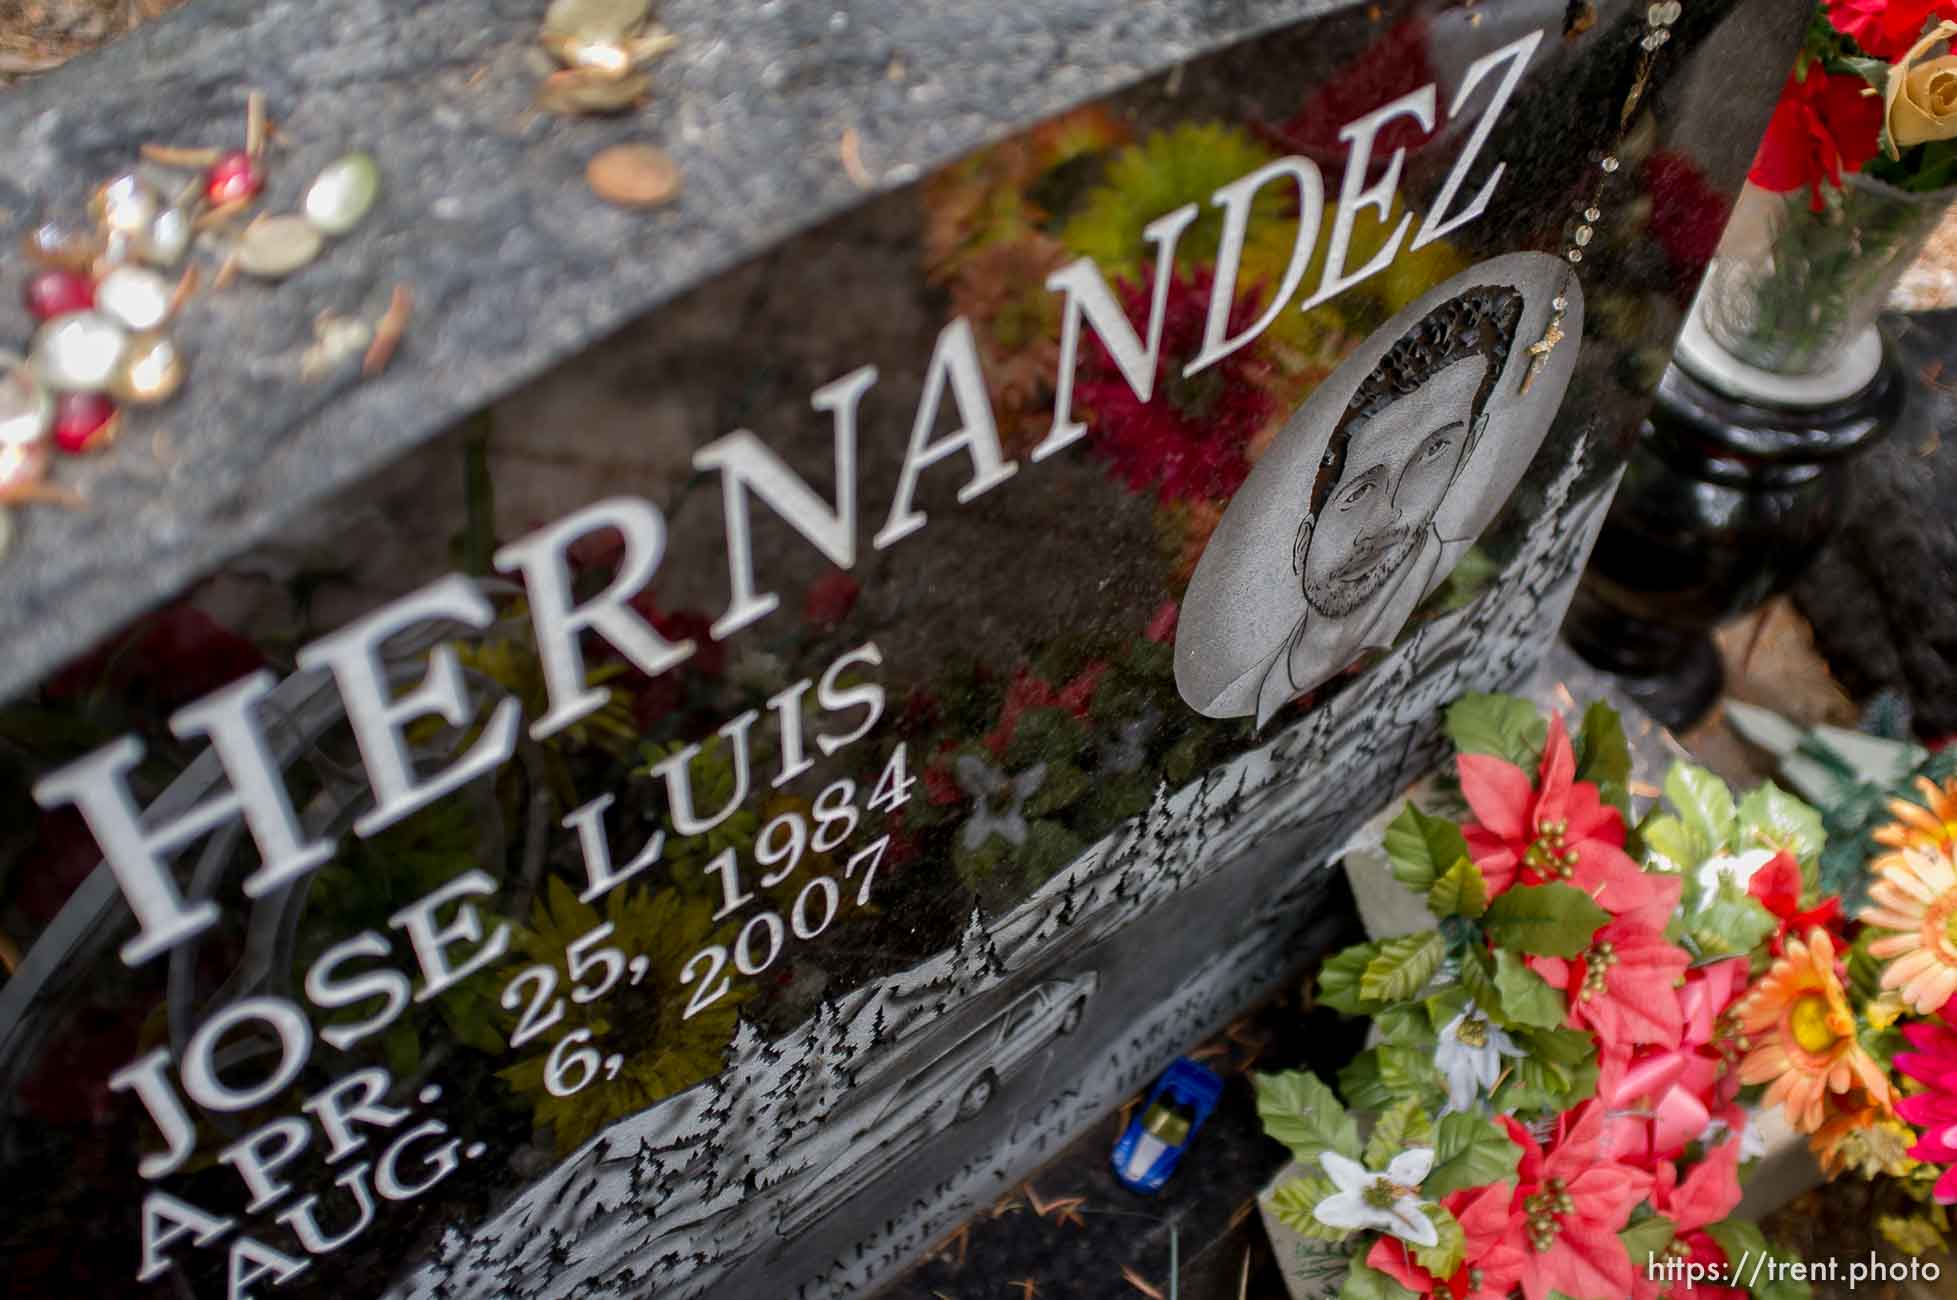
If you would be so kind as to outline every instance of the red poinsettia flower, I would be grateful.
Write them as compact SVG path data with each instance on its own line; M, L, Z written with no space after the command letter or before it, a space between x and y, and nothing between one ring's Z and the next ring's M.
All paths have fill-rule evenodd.
M1818 64L1810 64L1804 76L1797 72L1786 82L1749 173L1749 181L1777 194L1807 186L1813 211L1822 211L1821 180L1839 189L1843 171L1855 172L1876 155L1884 113L1883 99L1868 92L1869 84L1857 75L1829 73Z
M1720 1246L1702 1229L1727 1217L1742 1199L1738 1171L1740 1140L1736 1137L1713 1149L1680 1181L1675 1163L1665 1162L1658 1167L1651 1194L1652 1209L1673 1222L1674 1239L1665 1254L1702 1267L1683 1271L1699 1277L1699 1281L1671 1280L1666 1273L1647 1267L1647 1261L1633 1260L1633 1300L1656 1300L1662 1294L1672 1300L1743 1300L1748 1293L1742 1289L1719 1285L1704 1279L1725 1274L1729 1261Z
M1081 409L1092 414L1093 445L1133 491L1156 490L1163 504L1194 500L1226 501L1242 483L1250 470L1249 443L1277 411L1276 399L1265 385L1269 368L1257 343L1248 346L1195 375L1184 377L1183 368L1201 349L1214 271L1203 267L1191 273L1176 271L1167 293L1157 373L1149 402L1140 402L1098 336L1094 337L1075 390ZM1127 315L1139 330L1147 327L1154 274L1153 263L1144 265L1139 283L1124 279L1116 286ZM1232 336L1247 328L1262 310L1259 293L1243 292L1233 306L1229 327Z
M1683 986L1675 991L1683 1025L1677 1044L1614 1045L1601 1051L1597 1095L1608 1106L1604 1143L1607 1155L1646 1168L1677 1157L1704 1132L1714 1114L1729 1111L1739 1088L1732 1037L1722 1033L1722 1015L1746 990L1748 959L1737 957L1689 969ZM1653 999L1666 996L1666 991L1652 990Z
M1837 30L1851 37L1865 52L1892 63L1906 54L1933 21L1957 18L1957 0L1834 0L1825 7L1829 20Z
M1491 899L1515 884L1568 883L1582 889L1613 914L1645 911L1658 901L1661 877L1645 874L1623 850L1625 831L1619 810L1602 802L1595 784L1574 780L1575 756L1561 717L1553 713L1536 783L1517 765L1486 754L1463 754L1456 759L1462 790L1477 820L1462 826L1472 860L1481 873Z
M1484 1260L1503 1240L1509 1224L1513 1188L1506 1182L1455 1191L1441 1198L1440 1204L1450 1212L1461 1226L1465 1243L1463 1262L1451 1277L1439 1280L1416 1262L1407 1244L1391 1234L1382 1234L1375 1241L1366 1258L1367 1265L1390 1276L1419 1295L1444 1297L1448 1300L1505 1300L1518 1281L1517 1262L1512 1256L1497 1260L1498 1268L1485 1267Z
M1525 960L1549 985L1567 993L1569 1024L1591 1028L1605 1049L1648 1043L1677 1046L1683 1030L1683 1015L1674 989L1690 964L1688 953L1664 940L1662 932L1639 917L1622 915L1597 930L1588 949L1573 959L1533 956ZM1667 881L1675 901L1680 882L1673 877Z
M1635 1206L1646 1197L1653 1183L1652 1174L1609 1160L1602 1152L1604 1105L1593 1100L1560 1115L1550 1143L1544 1148L1513 1118L1500 1116L1512 1139L1524 1149L1504 1239L1483 1256L1483 1270L1515 1276L1527 1300L1546 1300L1552 1291L1580 1300L1616 1300L1632 1293L1635 1268L1619 1236Z
M1825 896L1814 908L1800 909L1800 898L1804 882L1795 857L1783 851L1754 873L1748 883L1748 892L1777 919L1777 930L1771 938L1771 949L1775 956L1781 955L1788 934L1805 935L1811 928L1820 927L1828 931L1839 950L1848 948L1839 896Z

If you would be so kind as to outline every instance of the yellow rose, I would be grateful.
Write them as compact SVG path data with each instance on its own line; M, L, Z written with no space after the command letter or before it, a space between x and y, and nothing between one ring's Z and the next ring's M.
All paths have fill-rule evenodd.
M1899 149L1926 142L1957 137L1957 55L1947 54L1918 63L1925 51L1957 32L1957 24L1945 21L1923 37L1889 71L1884 94L1891 157L1899 156Z

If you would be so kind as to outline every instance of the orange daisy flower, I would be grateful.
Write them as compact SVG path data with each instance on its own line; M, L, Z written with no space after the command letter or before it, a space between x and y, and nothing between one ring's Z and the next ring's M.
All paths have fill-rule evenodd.
M1870 955L1887 960L1881 979L1882 988L1898 991L1906 1004L1919 1015L1935 1014L1957 991L1957 866L1947 850L1905 847L1880 859L1869 893L1874 904L1858 915L1865 924L1892 932L1869 944Z
M1923 806L1901 799L1889 800L1890 811L1898 820L1872 831L1872 839L1894 850L1912 848L1950 852L1957 847L1957 776L1940 786L1927 778L1918 776L1915 783L1924 800ZM1877 857L1872 865L1877 869L1902 857L1899 851Z
M1742 1033L1752 1048L1739 1064L1742 1084L1769 1084L1763 1102L1781 1105L1790 1123L1801 1133L1815 1133L1827 1119L1827 1094L1846 1094L1859 1083L1873 1104L1888 1105L1890 1088L1883 1070L1855 1038L1855 1021L1836 970L1833 944L1826 932L1815 927L1804 940L1790 937L1781 956L1747 994L1736 1011Z

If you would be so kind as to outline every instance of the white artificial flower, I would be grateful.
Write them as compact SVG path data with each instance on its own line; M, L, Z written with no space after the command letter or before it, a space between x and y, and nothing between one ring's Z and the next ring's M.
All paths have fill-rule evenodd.
M1441 1114L1470 1110L1483 1090L1492 1090L1501 1074L1503 1058L1519 1058L1526 1054L1506 1033L1470 1007L1462 1010L1440 1030L1434 1061L1447 1083L1448 1101Z
M1743 1121L1739 1133L1739 1158L1743 1162L1764 1157L1767 1153L1766 1138L1757 1121L1757 1114L1752 1108L1742 1108ZM1701 1139L1707 1149L1718 1146L1734 1134L1731 1127L1724 1119L1712 1119L1707 1125Z
M1777 850L1763 848L1751 850L1735 855L1710 858L1699 867L1696 876L1700 891L1700 906L1708 904L1717 896L1722 877L1733 879L1738 891L1744 893L1755 873L1774 859Z
M1320 1166L1339 1191L1319 1201L1313 1210L1314 1217L1328 1226L1345 1229L1379 1229L1411 1244L1428 1247L1438 1244L1438 1233L1433 1223L1421 1209L1417 1191L1434 1164L1434 1149L1416 1146L1394 1157L1383 1174L1369 1171L1362 1164L1329 1149L1319 1155Z

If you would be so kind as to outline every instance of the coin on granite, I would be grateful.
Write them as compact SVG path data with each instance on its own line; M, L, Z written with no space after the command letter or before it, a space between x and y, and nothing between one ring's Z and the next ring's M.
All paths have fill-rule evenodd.
M53 425L55 404L53 396L17 354L0 354L0 450L40 443L46 439Z
M191 217L185 209L173 206L161 210L143 233L136 238L136 252L145 261L160 267L173 267L181 261L190 246L193 233Z
M624 111L642 103L651 93L651 79L644 74L618 75L595 67L561 69L540 82L535 93L535 106L541 111L564 115L604 114Z
M622 144L605 149L593 157L587 167L587 180L596 195L607 202L626 207L647 208L660 206L672 200L682 189L682 175L677 163L663 150L647 144Z
M110 392L119 400L134 405L153 405L166 401L180 389L185 375L185 365L171 338L159 332L139 335L132 340L110 382Z
M338 236L353 230L373 208L378 195L380 176L375 159L363 152L355 152L344 156L327 165L314 180L305 193L303 208L306 218L325 235Z
M154 270L133 266L120 266L111 270L98 281L94 290L94 308L133 331L152 330L162 325L168 316L175 286Z
M238 244L238 265L246 273L265 278L281 278L301 269L317 258L323 246L324 235L305 217L294 213L255 220L243 231Z
M91 215L111 232L136 236L146 231L161 209L162 203L155 189L136 173L124 173L103 184L95 191L90 204Z
M646 21L651 11L651 0L551 0L541 28L546 35L574 37L594 41L617 41L630 34Z
M126 352L130 335L122 325L102 313L93 310L70 313L46 323L35 335L30 353L34 368L47 386L61 392L97 392L106 388Z

